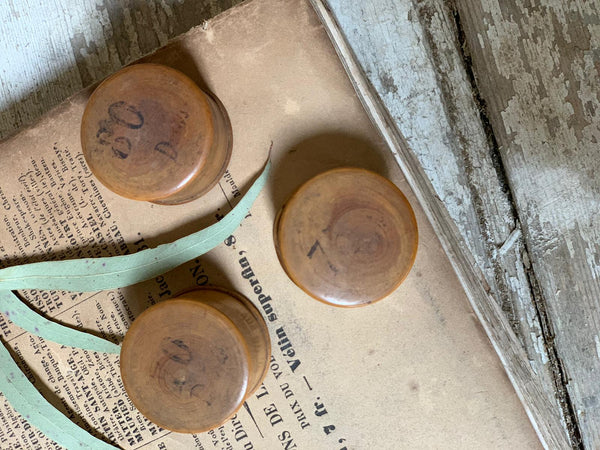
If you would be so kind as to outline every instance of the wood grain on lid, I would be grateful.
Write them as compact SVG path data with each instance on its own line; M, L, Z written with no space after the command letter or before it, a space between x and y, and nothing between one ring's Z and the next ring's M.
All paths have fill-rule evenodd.
M232 321L216 309L202 302L188 299L174 299L156 304L145 311L136 319L128 331L123 342L121 354L121 372L124 386L133 403L148 419L162 427L173 431L191 433L206 431L220 425L241 406L247 392L249 375L249 354L243 337Z
M379 300L394 291L408 274L416 256L418 238L416 220L409 202L399 189L388 180L374 173L362 169L342 168L326 172L310 180L300 187L282 209L275 225L275 240L279 258L285 270L293 281L307 293L317 299L338 306L360 306Z
M189 78L177 70L157 64L137 64L123 69L101 83L91 95L83 115L81 130L81 138L84 155L92 171L104 185L120 195L139 200L156 201L170 196L182 189L199 174L206 162L207 154L213 143L214 123L211 108L211 99Z
M178 298L183 299L198 300L216 309L224 314L231 320L241 333L247 346L249 354L249 376L247 396L251 395L261 384L268 370L271 353L271 348L268 328L258 309L247 298L240 294L220 288L211 287L192 290L179 295Z

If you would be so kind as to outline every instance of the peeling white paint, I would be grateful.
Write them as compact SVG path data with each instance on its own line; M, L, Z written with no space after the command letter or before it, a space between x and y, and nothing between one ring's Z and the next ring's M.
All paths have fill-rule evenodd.
M600 265L598 261L600 261L600 255L590 247L586 247L585 251L586 255L586 259L591 272L591 275L594 280L600 279Z
M6 136L24 124L32 122L48 110L84 87L105 77L163 44L173 37L188 30L180 22L181 9L185 7L183 0L151 0L136 3L119 1L83 0L68 2L57 0L21 0L0 3L0 138ZM194 14L203 14L198 19L198 23L205 19L206 9L190 7ZM219 3L215 1L211 11L216 14L219 9Z
M479 87L491 113L490 118L498 139L529 249L532 265L547 305L546 311L556 334L555 345L569 378L567 388L574 407L585 410L579 423L584 445L594 449L600 445L600 403L588 400L600 397L596 373L600 372L600 350L598 338L600 327L600 187L600 159L597 155L600 142L600 97L597 92L600 82L600 16L595 3L578 0L567 2L545 0L538 2L487 0L481 3L465 34L472 33L470 43L481 48L475 49L476 75L486 71Z
M534 342L534 347L539 355L541 356L543 364L547 364L549 360L546 353L544 343L543 337L532 333L531 336L531 341Z
M504 243L502 245L498 251L499 254L503 255L507 253L516 243L520 238L521 236L521 232L520 228L515 228L511 233Z

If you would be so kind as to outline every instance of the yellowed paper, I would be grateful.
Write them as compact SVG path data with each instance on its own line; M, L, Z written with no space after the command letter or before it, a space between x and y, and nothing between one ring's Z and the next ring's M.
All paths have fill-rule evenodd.
M80 151L79 127L88 92L76 96L40 123L1 144L0 217L0 256L3 266L42 260L123 254L177 239L210 224L229 210L262 167L271 147L274 166L271 181L235 234L210 253L153 280L127 288L97 293L26 291L19 293L34 307L51 317L111 337L122 337L135 316L150 305L197 285L219 285L240 291L256 304L268 322L273 348L271 367L264 384L229 422L209 433L188 436L161 430L142 417L127 399L119 374L118 357L64 348L24 333L0 313L1 335L19 360L26 361L29 378L55 406L92 433L126 449L264 449L539 448L537 439L498 359L476 319L438 241L392 157L368 119L318 19L306 1L255 0L231 10L186 35L148 59L180 69L219 97L229 112L235 134L232 162L218 186L201 199L181 206L162 206L120 198L103 187L91 174ZM277 261L271 232L275 215L291 191L315 174L343 165L369 168L393 180L409 198L416 212L420 233L419 251L414 268L402 286L389 298L363 309L337 309L311 299L289 280ZM5 403L0 406L0 448L55 448Z

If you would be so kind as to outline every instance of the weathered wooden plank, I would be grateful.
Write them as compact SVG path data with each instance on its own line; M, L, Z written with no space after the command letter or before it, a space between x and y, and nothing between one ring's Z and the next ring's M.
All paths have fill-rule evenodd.
M600 190L598 144L600 138L599 99L599 70L600 14L598 1L544 2L487 0L483 2L458 1L457 5L477 80L477 86L486 102L491 124L498 141L523 228L530 258L545 305L550 327L549 331L566 371L567 384L585 447L600 448L600 338Z
M98 81L129 63L165 44L169 40L236 4L243 0L137 0L128 2L92 0L80 0L73 2L65 2L58 0L21 0L0 3L0 139L9 135L23 125L34 121L48 110L84 87Z
M530 382L537 382L545 397L545 407L539 406L540 419L555 425L547 427L551 436L544 437L546 442L569 446L565 428L559 422L569 420L568 400L554 394L564 389L560 375L555 373L554 353L548 354L533 289L530 283L530 272L520 223L498 154L494 137L481 118L479 99L473 91L471 78L461 50L454 14L442 0L428 0L411 3L386 0L371 0L351 9L338 0L329 0L329 4L367 76L391 116L394 125L404 134L417 160L407 159L400 164L421 164L424 174L417 173L415 182L420 183L419 177L425 175L431 183L431 192L423 182L424 196L437 195L458 229L456 238L465 244L474 259L492 293L524 346L533 371ZM491 327L496 326L490 317L485 317ZM536 403L535 397L524 400ZM407 158L399 152L399 159Z
M543 445L547 448L570 448L570 443L561 419L560 411L553 399L540 383L537 375L530 364L522 345L514 333L510 323L493 297L490 288L461 235L444 202L437 196L436 191L418 153L410 149L399 130L397 119L392 117L381 101L376 90L367 78L347 42L329 7L321 0L311 0L326 26L334 44L344 63L351 79L373 121L380 130L384 138L396 155L405 175L435 228L442 243L468 295L475 312L482 324L502 361L515 388L522 401ZM345 28L354 32L359 27L358 22ZM508 238L508 246L516 238ZM375 48L371 42L371 52Z

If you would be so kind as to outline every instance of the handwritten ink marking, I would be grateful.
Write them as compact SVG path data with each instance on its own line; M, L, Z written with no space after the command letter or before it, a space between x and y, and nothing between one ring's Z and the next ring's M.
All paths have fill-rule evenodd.
M116 138L111 148L115 156L121 159L125 159L128 157L131 150L131 143L128 138L122 136Z
M142 127L144 123L144 118L142 114L135 106L131 105L124 101L119 101L110 105L108 109L108 113L112 121L122 126L132 129L138 129Z
M111 145L111 139L113 135L113 131L112 127L113 123L111 120L101 120L98 124L98 130L96 136L98 143L102 145Z
M194 396L195 397L202 398L202 392L205 386L203 384L197 383L191 388L190 393L190 397Z
M131 129L138 129L142 127L144 123L144 119L142 113L133 106L123 101L112 103L108 108L108 113L111 119L106 119L99 121L96 136L97 142L101 145L110 145L114 156L121 159L125 159L129 156L132 147L131 142L127 137L121 136L114 138L114 128L115 124Z
M192 359L192 353L188 346L180 339L176 339L166 338L162 346L162 350L171 360L185 365L189 364Z
M326 256L326 254L318 239L317 239L307 254L307 256L310 260L313 257L317 249L317 248L321 250L321 253ZM334 276L337 276L338 272L337 268L331 261L327 259L327 264L330 270L333 272Z
M175 161L177 160L177 152L172 146L169 142L162 141L157 144L154 148L154 150L166 156L172 160Z
M311 260L318 247L320 249L323 254L325 254L325 253L318 240L317 239L309 251L307 255L307 256Z

